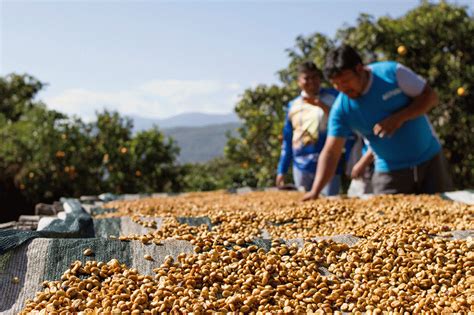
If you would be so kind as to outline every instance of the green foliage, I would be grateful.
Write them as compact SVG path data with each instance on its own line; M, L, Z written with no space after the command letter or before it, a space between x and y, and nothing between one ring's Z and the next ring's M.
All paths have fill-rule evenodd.
M57 112L49 110L41 103L34 101L35 94L45 85L28 76L11 75L0 79L0 90L8 97L0 98L0 108L5 109L0 115L0 135L3 141L0 147L0 184L7 186L13 185L22 192L23 196L33 204L38 202L55 200L63 196L79 196L85 194L99 194L106 191L117 193L125 193L167 191L176 191L181 189L182 170L174 164L179 150L171 139L166 139L159 130L155 128L132 135L132 123L130 119L123 118L117 113L105 111L97 114L97 120L87 124L77 118L70 118Z
M453 169L455 182L458 188L474 187L474 156L469 148L474 148L474 138L471 134L474 130L474 105L471 95L459 96L456 91L460 87L472 92L474 85L474 41L467 39L474 37L474 18L468 15L466 8L448 4L444 2L437 4L423 2L420 6L409 12L405 16L395 19L384 17L376 21L368 15L363 15L359 18L357 26L344 29L338 32L337 38L352 45L362 52L366 61L377 60L395 60L411 68L428 80L429 84L437 91L440 99L440 104L429 113L430 118L440 138L449 161ZM397 49L403 45L406 49L406 54L398 54Z
M135 175L134 185L132 190L138 192L146 192L150 193L158 191L181 191L183 171L174 163L180 150L172 139L165 139L164 135L155 127L155 128L140 132L130 141L131 164Z
M204 164L177 166L175 162L178 152L176 144L167 138L156 128L132 135L132 121L112 112L98 113L96 121L88 123L48 109L34 98L45 85L31 76L13 74L0 79L0 137L2 141L0 148L0 186L16 186L30 202L55 200L62 196L78 196L82 194L96 194L107 191L121 193L186 190L190 191L249 186L259 187L273 185L281 146L281 135L287 103L298 94L295 78L298 64L311 59L321 69L327 50L343 42L351 44L361 53L365 62L380 60L395 60L411 68L424 77L439 94L440 104L428 114L442 142L448 159L453 168L457 188L474 187L474 136L474 106L471 94L474 87L474 40L474 21L465 8L443 2L436 4L422 2L418 7L399 18L384 17L377 19L362 13L354 26L343 26L333 40L320 33L297 37L294 47L287 49L290 65L278 72L282 86L261 85L245 91L234 109L243 122L236 135L229 134L224 156ZM463 95L456 94L461 86L468 92ZM399 54L397 48L405 46L406 54Z
M288 67L278 72L284 87L268 87L260 86L252 90L247 90L235 110L244 122L238 137L230 137L227 147L227 157L232 161L248 167L250 174L255 176L255 185L259 186L273 183L280 147L278 138L283 122L283 107L289 99L297 95L295 79L298 64L306 60L312 60L321 68L328 49L343 42L350 44L359 51L366 63L380 60L395 60L409 67L427 79L429 83L439 94L440 104L428 114L440 138L449 161L453 168L455 181L458 188L474 187L474 155L471 150L474 146L474 106L471 94L474 87L474 64L473 60L474 46L474 20L467 12L467 8L445 3L433 4L422 2L418 7L399 18L383 17L377 20L368 14L361 14L355 26L345 26L338 31L333 40L318 32L307 37L299 36L293 47L287 50L290 61ZM456 92L460 86L469 92L461 97ZM407 53L400 55L397 51L399 46L405 46Z
M321 33L315 33L307 37L301 36L296 37L296 42L293 48L286 49L290 62L287 68L283 69L278 72L280 79L283 83L296 91L297 89L296 81L297 77L297 69L300 64L308 60L313 61L320 70L322 70L324 62L324 58L327 51L334 47L334 42Z
M246 169L240 167L233 162L226 158L220 157L221 158L216 158L206 163L186 164L183 168L184 177L183 180L184 191L208 191L222 189L237 188L241 186L255 186L255 177Z
M279 158L281 143L281 136L285 115L285 107L295 93L293 89L285 87L260 85L254 89L250 89L245 91L235 109L236 112L243 122L243 124L238 130L238 137L229 137L225 150L226 157L237 165L233 167L240 167L241 171L245 174L242 185L249 186L267 186L272 185L276 174L276 166Z
M21 75L13 74L5 78L0 78L0 95L1 99L0 104L0 112L7 121L15 122L20 118L23 113L25 113L34 106L34 98L39 91L44 87L44 84L40 82L31 76L27 75Z

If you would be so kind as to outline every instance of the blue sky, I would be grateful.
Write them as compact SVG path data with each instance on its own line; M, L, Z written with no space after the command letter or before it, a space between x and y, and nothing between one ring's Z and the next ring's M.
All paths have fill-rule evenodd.
M361 12L368 13L377 17L387 15L398 18L420 2L410 0L374 1L197 1L12 1L0 0L0 76L13 72L31 74L49 85L39 96L51 108L91 120L95 111L106 107L128 115L137 115L150 118L163 118L186 112L230 113L243 90L259 83L278 83L276 71L286 66L288 62L285 50L293 45L296 36L310 34L317 31L331 36L345 24L353 25ZM461 0L454 3L470 5L470 1Z

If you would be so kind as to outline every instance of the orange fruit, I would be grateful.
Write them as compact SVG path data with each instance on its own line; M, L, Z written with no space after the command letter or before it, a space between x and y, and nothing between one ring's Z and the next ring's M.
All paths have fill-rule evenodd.
M463 87L459 87L457 90L457 94L460 96L464 96L466 93L466 89Z
M397 49L398 54L403 56L404 55L407 53L407 49L404 45L400 45Z

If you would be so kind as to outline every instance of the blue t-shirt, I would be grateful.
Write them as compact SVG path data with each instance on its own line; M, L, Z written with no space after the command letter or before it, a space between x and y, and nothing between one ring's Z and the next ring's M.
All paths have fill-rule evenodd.
M309 104L304 101L301 95L289 102L283 132L283 139L279 163L277 172L280 174L286 174L292 161L295 167L300 170L314 173L316 170L317 161L320 153L324 145L327 135L327 118L322 109L316 106ZM320 100L330 107L336 98L338 93L336 90L332 89L321 88L319 94Z
M328 135L335 137L348 137L352 131L357 131L367 139L375 155L375 172L385 172L413 167L432 158L441 150L441 146L426 115L407 121L390 137L380 138L373 133L374 125L410 104L411 100L410 96L405 93L406 89L401 86L400 77L397 72L401 65L395 62L388 61L375 63L368 66L371 70L371 82L367 92L356 99L352 99L341 92L333 105L329 116L328 129Z

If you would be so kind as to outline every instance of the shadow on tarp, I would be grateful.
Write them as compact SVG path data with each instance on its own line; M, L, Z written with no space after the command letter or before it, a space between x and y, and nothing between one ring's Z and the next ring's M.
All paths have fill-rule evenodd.
M208 230L211 230L213 225L212 224L211 220L208 216L205 216L201 217L178 217L176 218L177 220L180 224L186 224L190 226L195 226L206 225L208 226Z
M90 238L95 236L94 229L93 219L82 207L80 202L76 199L66 199L64 202L64 207L71 209L66 215L66 219L64 220L57 219L51 222L44 230L36 231L4 230L0 231L0 254L1 254L22 244L28 240L41 237L42 238Z

